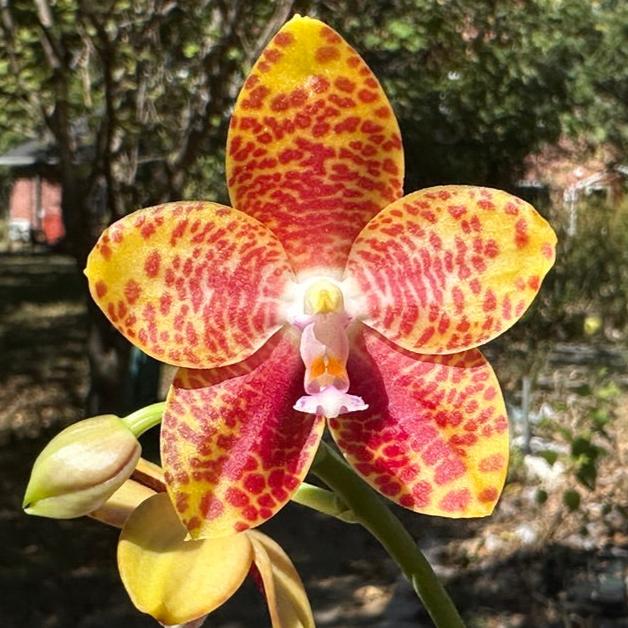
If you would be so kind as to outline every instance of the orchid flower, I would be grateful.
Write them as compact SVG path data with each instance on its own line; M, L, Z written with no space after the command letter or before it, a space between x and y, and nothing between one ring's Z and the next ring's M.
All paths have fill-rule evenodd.
M526 202L500 190L467 186L439 186L402 196L403 156L401 139L395 115L377 79L356 52L333 30L317 20L296 16L277 33L247 77L232 115L227 146L227 176L232 208L208 202L175 202L134 212L106 229L89 257L86 270L92 295L109 319L130 341L155 358L180 367L169 392L160 438L167 491L191 538L223 537L261 524L285 505L309 471L326 423L345 458L372 487L396 503L420 513L453 517L483 516L492 512L504 484L508 455L508 426L502 393L492 369L476 347L505 331L526 311L554 260L556 238L548 223Z
M250 531L224 539L190 540L164 490L163 475L158 466L141 459L131 479L127 480L91 517L122 529L117 553L120 576L134 604L139 610L151 615L164 626L200 626L207 615L228 600L239 588L248 575L252 576L266 599L273 628L310 628L314 626L313 616L302 582L292 563L281 547L267 536L257 531Z

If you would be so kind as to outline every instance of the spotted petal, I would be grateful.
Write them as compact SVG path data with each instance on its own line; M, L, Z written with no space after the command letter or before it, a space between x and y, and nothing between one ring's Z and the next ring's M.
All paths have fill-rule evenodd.
M302 582L294 566L287 555L277 543L265 535L255 531L251 531L247 533L253 548L255 565L259 574L268 606L273 628L314 628L315 624L310 605Z
M168 490L181 518L193 537L223 537L261 524L286 504L307 473L322 434L325 419L294 411L292 406L302 392L304 369L298 351L298 338L292 330L286 329L276 335L256 354L240 364L212 370L180 370L169 392L162 427L162 458Z
M88 259L86 271L92 296L111 321L131 342L159 360L180 366L205 368L232 363L252 355L282 324L282 296L293 275L286 256L276 237L259 222L236 210L213 203L181 202L140 210L116 222L103 233Z
M129 518L123 528L118 547L118 565L122 581L136 607L166 625L183 624L204 616L225 602L239 587L248 574L253 558L252 547L247 535L235 535L226 543L218 539L186 540L187 532L179 520L167 495L161 492L142 502Z
M227 178L233 206L261 220L276 233L284 246L295 270L341 275L353 239L375 212L402 195L403 153L398 126L392 109L378 81L357 53L333 30L318 20L296 16L278 32L254 66L238 98L230 127L227 148Z
M495 337L513 325L529 306L539 289L542 280L554 262L556 237L548 223L527 203L505 192L492 189L466 186L442 186L415 192L391 204L370 221L355 241L347 265L347 275L356 282L358 291L364 296L363 321L403 348L420 353L445 354L475 347Z
M376 490L404 507L425 514L452 517L484 516L492 512L504 484L508 455L508 428L504 403L497 380L490 366L477 349L453 355L425 356L402 350L362 325L356 336L348 367L353 390L369 404L368 410L341 416L329 422L333 436L348 461Z

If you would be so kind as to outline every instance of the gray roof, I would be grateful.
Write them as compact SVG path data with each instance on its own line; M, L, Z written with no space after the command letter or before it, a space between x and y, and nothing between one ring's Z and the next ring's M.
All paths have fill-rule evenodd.
M53 145L36 140L30 140L13 148L0 156L0 166L21 166L44 165L50 165L58 163L58 157L55 153Z

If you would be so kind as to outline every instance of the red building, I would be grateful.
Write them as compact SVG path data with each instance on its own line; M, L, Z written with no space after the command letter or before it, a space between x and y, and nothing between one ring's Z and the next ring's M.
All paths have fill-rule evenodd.
M50 147L31 140L0 156L0 166L10 167L11 179L8 214L9 237L11 241L36 242L51 245L59 244L65 233L61 205L61 187L57 179L55 171L57 159Z

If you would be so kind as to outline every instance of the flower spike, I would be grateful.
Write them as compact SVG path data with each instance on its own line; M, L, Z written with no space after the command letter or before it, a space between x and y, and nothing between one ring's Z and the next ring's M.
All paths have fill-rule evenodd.
M513 325L526 310L539 290L542 280L554 262L556 237L548 223L527 203L503 191L467 186L441 186L418 191L391 204L370 221L354 242L345 273L357 283L364 297L363 321L403 348L423 354L447 354L465 350L487 342Z
M348 367L354 390L370 401L370 407L363 412L342 416L329 422L333 437L349 462L376 490L402 506L424 514L452 517L476 517L491 514L505 482L508 454L508 426L505 407L498 382L489 364L478 350L443 356L423 356L399 349L363 324L356 336Z
M315 19L296 16L277 33L251 71L238 98L230 126L227 148L227 176L232 205L263 222L279 237L296 271L313 271L338 277L342 272L352 241L369 219L380 209L402 195L403 154L399 129L390 104L378 81L359 55L330 27Z
M159 360L180 366L209 368L240 361L253 353L282 326L282 296L293 276L283 249L275 236L259 222L236 210L213 203L181 202L140 210L121 219L104 232L89 257L86 269L91 295L117 329L138 347Z
M162 428L162 461L169 493L182 521L194 538L226 536L261 524L287 503L309 470L324 428L324 417L297 413L292 406L302 387L304 369L298 354L298 339L292 330L281 330L256 354L240 364L211 370L180 370L169 392Z

